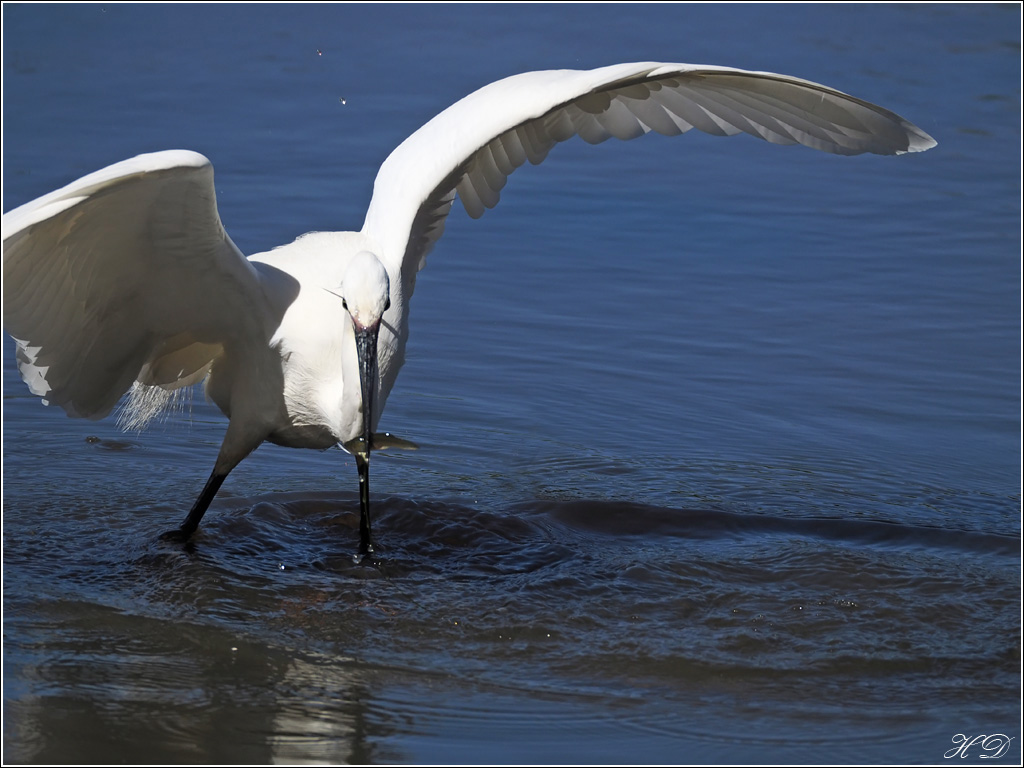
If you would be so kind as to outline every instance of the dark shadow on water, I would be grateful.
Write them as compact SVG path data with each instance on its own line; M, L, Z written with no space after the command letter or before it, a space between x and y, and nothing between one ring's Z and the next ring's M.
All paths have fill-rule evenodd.
M1020 549L1019 537L911 525L880 520L854 520L837 517L787 517L783 515L745 514L716 510L675 509L624 502L594 501L540 502L529 506L535 511L572 528L610 536L665 536L712 540L763 535L787 535L882 547L913 547L946 549L1003 556L1018 553Z
M875 520L740 513L710 509L679 509L608 500L533 501L517 504L506 510L491 510L449 502L419 501L392 497L374 502L374 530L378 564L399 568L403 558L425 568L449 558L471 557L474 567L504 571L510 568L531 570L550 562L557 548L590 536L595 543L607 539L656 541L678 539L715 543L777 536L877 548L939 550L1008 558L1020 554L1020 537ZM352 494L294 492L231 500L229 509L216 510L188 545L191 551L222 549L237 555L289 553L305 549L330 552L330 562L349 574L367 569L352 560L358 544L358 499ZM502 564L504 557L516 561L516 565Z

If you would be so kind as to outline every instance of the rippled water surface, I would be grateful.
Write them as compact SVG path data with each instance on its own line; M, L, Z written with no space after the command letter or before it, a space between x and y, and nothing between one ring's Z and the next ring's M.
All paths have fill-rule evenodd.
M185 146L214 160L221 216L242 251L259 252L313 229L358 229L378 164L399 141L449 103L485 83L519 71L652 59L693 61L778 71L821 81L903 113L940 141L930 153L896 158L839 158L750 140L695 136L559 146L541 168L517 172L497 209L475 222L457 208L417 285L408 358L381 425L421 444L419 452L373 455L378 563L355 565L359 518L355 468L347 454L263 447L231 475L188 550L157 538L179 522L210 470L226 421L198 392L147 434L120 433L113 420L80 423L40 404L18 380L10 339L4 340L4 762L848 763L943 762L959 733L1012 739L985 764L1020 763L1020 7L1008 6L15 6L4 5L4 211L97 168L143 151Z

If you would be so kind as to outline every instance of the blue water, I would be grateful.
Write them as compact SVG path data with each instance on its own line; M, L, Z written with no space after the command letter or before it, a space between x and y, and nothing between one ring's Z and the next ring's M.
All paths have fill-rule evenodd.
M418 453L373 458L379 567L356 567L356 470L346 454L262 447L229 477L190 553L156 540L190 505L210 469L227 421L199 394L146 434L121 434L113 420L80 423L40 404L17 378L10 338L3 343L4 762L698 762L749 763L943 762L957 734L1006 734L1012 743L992 764L1020 762L1021 559L1020 7L975 5L169 6L3 5L3 210L139 152L185 147L213 159L221 218L243 253L262 251L314 229L359 229L379 162L410 132L469 90L520 71L642 60L688 61L784 72L828 84L901 113L939 140L938 148L914 156L838 158L798 148L699 135L558 146L541 167L517 171L496 209L474 222L457 207L417 284L408 357L381 425L420 444Z

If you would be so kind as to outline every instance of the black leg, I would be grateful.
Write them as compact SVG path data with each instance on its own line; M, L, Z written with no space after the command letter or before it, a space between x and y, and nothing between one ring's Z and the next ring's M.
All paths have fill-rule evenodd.
M373 552L371 536L369 501L369 453L354 453L359 475L360 503L360 542L359 555L360 559Z
M210 504L228 474L219 474L215 471L210 476L197 499L179 529L165 533L162 538L180 541L186 541L194 534Z

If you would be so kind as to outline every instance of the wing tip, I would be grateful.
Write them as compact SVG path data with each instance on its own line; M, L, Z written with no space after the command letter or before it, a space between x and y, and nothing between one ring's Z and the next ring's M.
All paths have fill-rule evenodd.
M914 126L914 130L911 141L906 151L907 153L922 152L936 147L939 143L932 136Z

